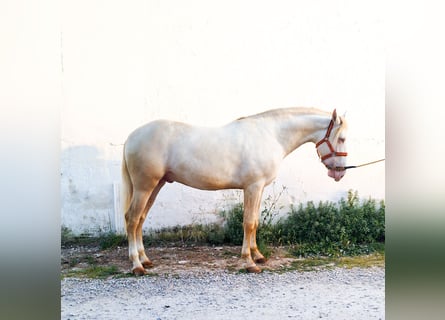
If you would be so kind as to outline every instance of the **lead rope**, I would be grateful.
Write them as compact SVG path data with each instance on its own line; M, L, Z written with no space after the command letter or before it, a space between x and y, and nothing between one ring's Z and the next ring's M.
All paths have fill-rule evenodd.
M347 169L356 168L357 168L373 164L386 160L384 158L379 160L378 160L354 166L336 167L332 167L326 166L328 169L336 171L343 171Z

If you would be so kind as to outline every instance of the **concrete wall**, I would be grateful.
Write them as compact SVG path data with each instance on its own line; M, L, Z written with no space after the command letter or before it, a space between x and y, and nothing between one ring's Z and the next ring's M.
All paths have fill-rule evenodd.
M77 233L94 233L122 229L122 216L118 209L122 145L130 132L142 124L158 118L165 118L209 126L222 125L236 118L279 107L312 106L327 110L335 108L341 113L346 112L349 123L349 164L357 164L385 157L384 61L383 24L379 6L351 1L142 1L63 1L62 9L61 58L62 62L61 163L62 224ZM345 195L349 189L358 190L361 196L385 199L384 163L349 171L343 180L337 183L330 179L318 159L313 145L304 145L286 158L274 185L267 188L265 196L277 194L284 185L288 189L280 199L282 205L309 201L336 200ZM146 229L197 222L210 222L218 219L217 212L242 199L240 191L199 191L177 184L170 184L162 190L145 224Z

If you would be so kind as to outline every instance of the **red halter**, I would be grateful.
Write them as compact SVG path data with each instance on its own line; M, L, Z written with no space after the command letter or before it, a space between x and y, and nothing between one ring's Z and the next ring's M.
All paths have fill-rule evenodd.
M336 156L347 156L347 152L339 152L335 151L332 145L329 140L329 137L333 128L334 124L334 119L331 119L330 123L327 130L325 137L317 143L316 144L317 153L322 162L323 161L331 157ZM328 146L331 152L330 153L323 156L319 152L318 148L322 143L327 143Z

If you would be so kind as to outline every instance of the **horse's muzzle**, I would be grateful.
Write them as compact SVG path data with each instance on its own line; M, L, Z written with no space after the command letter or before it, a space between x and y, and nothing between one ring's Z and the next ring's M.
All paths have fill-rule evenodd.
M346 172L346 170L345 169L341 170L342 169L338 170L337 168L333 169L328 169L328 176L332 178L336 181L338 182L339 181L342 179Z

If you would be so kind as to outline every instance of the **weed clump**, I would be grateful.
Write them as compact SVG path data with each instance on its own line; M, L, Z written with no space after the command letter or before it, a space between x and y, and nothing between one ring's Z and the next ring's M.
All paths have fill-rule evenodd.
M312 202L301 204L296 208L292 206L289 213L274 224L273 220L275 213L270 208L275 206L276 201L271 202L272 206L264 209L261 216L257 236L260 249L267 249L267 245L289 245L293 254L299 256L312 256L317 255L336 256L366 254L384 250L385 232L385 205L383 200L378 203L372 199L360 200L357 192L349 191L347 199L341 199L338 203L328 202L321 202L316 205ZM225 240L229 243L237 245L242 244L242 205L237 205L234 210L226 213Z

